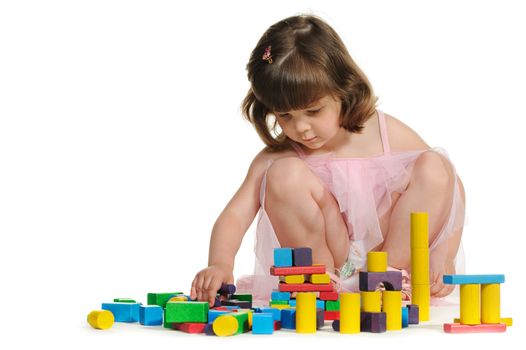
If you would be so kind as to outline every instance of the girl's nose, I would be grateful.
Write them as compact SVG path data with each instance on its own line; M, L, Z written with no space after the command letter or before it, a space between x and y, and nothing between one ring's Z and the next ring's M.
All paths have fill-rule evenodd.
M299 119L296 123L295 128L296 126L296 131L300 134L304 134L305 132L310 130L310 124L304 121L300 120Z

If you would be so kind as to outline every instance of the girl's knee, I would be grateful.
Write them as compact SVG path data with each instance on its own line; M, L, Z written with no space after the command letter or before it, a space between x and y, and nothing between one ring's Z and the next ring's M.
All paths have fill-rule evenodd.
M452 188L455 174L451 165L448 160L441 155L433 151L426 151L419 156L415 164L413 171L412 182L416 183L425 187L431 188L437 191L447 191Z
M267 191L277 195L283 196L299 190L305 185L305 180L310 170L303 160L293 157L287 157L285 158L281 158L273 162L268 169L266 177Z

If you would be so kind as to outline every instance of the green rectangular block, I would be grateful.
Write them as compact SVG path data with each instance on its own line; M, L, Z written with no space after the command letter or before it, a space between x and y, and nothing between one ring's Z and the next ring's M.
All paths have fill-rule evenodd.
M135 303L137 302L133 299L129 298L114 298L114 300L112 301L117 302L134 303Z
M165 316L166 322L178 323L185 322L202 322L206 323L208 320L208 316L209 306L208 302L188 302L178 301L176 302L168 302L166 305L166 311Z
M273 305L289 305L289 301L285 300L272 300L270 303L271 307Z
M168 300L172 297L176 295L183 294L182 292L173 292L169 293L148 293L147 296L147 304L150 305L158 305L164 308L166 307L166 304Z
M340 301L338 300L334 301L326 301L326 311L339 311L340 309Z
M228 299L236 299L238 300L251 302L253 301L252 294L234 294Z

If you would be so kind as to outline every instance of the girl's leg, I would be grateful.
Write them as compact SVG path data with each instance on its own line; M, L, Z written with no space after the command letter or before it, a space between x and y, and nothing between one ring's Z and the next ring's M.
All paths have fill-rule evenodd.
M314 263L325 264L328 270L332 272L343 265L348 256L349 248L349 241L347 229L337 203L331 193L327 191L318 178L301 159L290 157L276 160L267 171L266 199L265 208L281 246L286 247L312 247Z

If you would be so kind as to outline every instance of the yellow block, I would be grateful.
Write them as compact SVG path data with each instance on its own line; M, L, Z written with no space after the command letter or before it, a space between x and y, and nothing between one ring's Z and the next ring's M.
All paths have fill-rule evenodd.
M460 323L467 325L477 325L481 323L481 309L480 284L460 284Z
M411 281L412 284L429 284L429 250L426 246L426 248L411 248L411 260L412 264Z
M370 272L386 272L387 268L387 252L368 252L367 255L367 271Z
M382 301L382 311L386 313L386 330L402 330L402 298L401 291L384 291Z
M430 284L424 284L422 285L412 285L412 299L411 303L419 306L419 322L426 321L430 320Z
M277 309L281 310L284 309L290 308L290 305L280 304L272 304L271 307Z
M108 310L96 310L89 313L87 319L88 323L94 328L103 330L111 328L114 323L114 316L112 312Z
M500 284L481 284L481 322L487 324L494 324L501 323L500 310Z
M296 297L296 333L316 333L316 297L314 293L307 293L299 292Z
M360 293L346 293L340 293L340 333L349 334L360 333Z
M410 240L411 248L429 248L428 223L428 212L412 212L410 215Z
M361 305L362 311L367 312L381 312L381 301L382 295L380 291L366 292L368 291L362 291L360 292L361 298Z
M506 326L511 327L513 323L512 318L501 318L500 321L500 323L506 324ZM453 323L460 323L460 318L454 318Z
M238 329L239 324L237 319L231 315L221 315L214 320L212 326L214 333L218 336L230 336L236 333Z
M184 301L188 301L188 298L185 296L175 296L171 298L167 301L171 302Z
M286 276L280 276L280 281L284 282L287 284L303 284L305 281L305 276L303 275L288 275Z
M328 274L312 274L310 277L310 282L313 284L329 284L330 282L330 278Z

